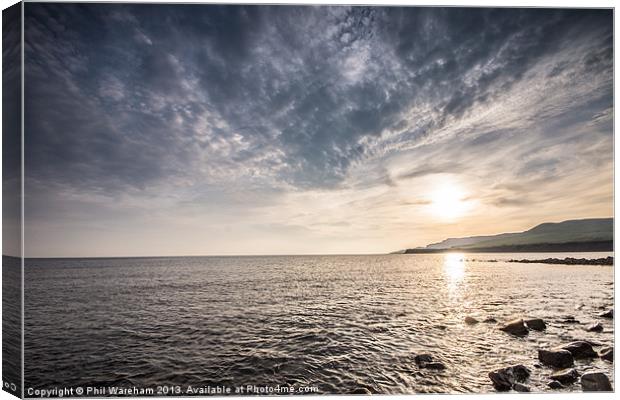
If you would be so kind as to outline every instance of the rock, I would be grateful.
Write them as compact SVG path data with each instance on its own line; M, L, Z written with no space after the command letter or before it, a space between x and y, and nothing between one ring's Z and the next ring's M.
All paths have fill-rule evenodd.
M477 324L479 321L476 319L470 316L466 316L464 322L469 325Z
M598 322L587 326L585 329L590 332L602 332L604 328L603 329L603 325L599 322Z
M613 319L613 309L611 309L607 311L600 314L599 315L600 317Z
M613 363L613 347L605 347L604 349L603 347L599 353L600 358L602 359Z
M584 391L613 391L612 387L608 377L604 373L600 372L589 372L582 375L581 380L581 385Z
M428 363L433 362L433 357L429 354L419 354L414 357L414 362L419 366Z
M560 322L574 324L578 324L581 322L577 320L576 321L575 317L571 316L565 316L563 320Z
M515 319L505 324L501 327L499 329L510 334L517 336L526 336L529 332L527 328L524 323L523 319Z
M447 368L444 363L438 362L433 359L432 355L428 354L415 355L414 360L416 364L417 364L419 368L431 369L436 370L443 370Z
M422 368L430 369L435 370L442 370L446 369L446 367L443 363L439 362L430 362L422 365Z
M513 386L513 389L518 392L530 392L530 391L529 387L523 384L519 383L515 383Z
M555 381L557 381L565 385L574 383L579 377L579 373L574 369L566 369L553 373L549 378Z
M552 389L561 389L565 388L560 382L556 381L551 381L547 383L547 386Z
M496 390L501 391L511 390L516 383L526 381L530 374L530 370L526 367L520 364L500 369L490 372L488 375Z
M493 317L487 317L481 322L486 323L497 323L497 320Z
M519 364L511 367L513 375L517 381L518 382L523 382L528 379L531 373L529 369L523 365Z
M576 306L575 305L575 310L580 310L586 305L582 303L580 304Z
M591 344L585 341L575 341L559 347L561 349L566 350L570 352L574 358L578 359L589 358L595 358L599 355L593 349Z
M539 349L538 352L538 357L541 362L546 365L558 368L567 368L573 366L574 361L573 356L570 351L562 349L553 349L549 350Z
M546 325L544 321L542 319L538 318L534 318L526 320L525 319L525 323L527 327L527 328L538 331L542 331L546 329Z
M538 363L534 363L533 366L536 368L542 368L542 365Z
M511 389L514 383L514 378L510 375L503 372L502 370L495 371L489 372L488 376L492 382L495 389L499 391L507 391Z

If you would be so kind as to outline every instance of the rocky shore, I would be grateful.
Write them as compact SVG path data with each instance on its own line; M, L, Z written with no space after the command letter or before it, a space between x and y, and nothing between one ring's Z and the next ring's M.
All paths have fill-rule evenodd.
M532 367L528 367L522 364L509 365L488 372L488 377L493 387L500 392L512 391L521 392L532 392L529 383L533 367L542 371L546 370L546 385L549 390L574 390L579 388L585 392L599 391L606 392L613 392L613 387L607 374L590 366L593 360L600 359L607 363L614 363L613 346L604 346L597 342L583 339L573 341L553 347L540 346L536 354L532 354ZM531 331L546 332L547 324L542 318L518 318L498 325L498 329L517 339L526 337ZM435 359L432 354L419 354L414 357L415 364L421 369L442 371L451 368L447 365ZM495 318L489 317L479 319L470 315L465 317L463 321L466 325L475 325L481 323L493 324L498 323ZM608 309L595 316L604 319L613 319L613 309ZM579 324L580 322L570 315L562 318L562 323ZM603 326L598 322L584 328L586 332L601 332L601 329L589 329L593 326Z
M580 258L575 258L567 257L563 259L556 258L536 259L538 260L526 259L511 259L507 262L518 263L539 263L552 264L575 265L614 265L614 258L610 256L603 258L592 259Z
M504 260L492 259L488 260L484 259L468 259L465 261L480 262L486 262L495 263L503 261L503 262L518 263L540 263L549 264L572 265L601 265L614 266L614 257L609 256L604 258L589 259L585 258L574 258L570 257L562 258L530 259L514 259Z
M547 387L553 390L566 389L573 385L580 384L582 391L614 391L609 378L604 372L593 370L578 371L575 367L575 360L588 363L597 358L613 364L613 347L606 347L596 342L585 340L578 340L550 348L539 348L536 355L538 362L534 364L534 368L549 368ZM506 391L529 392L528 380L532 370L521 364L516 364L488 372L488 377L497 391ZM516 338L527 336L530 330L545 331L546 323L540 318L525 319L519 318L502 324L499 329ZM598 322L587 326L585 330L591 332L601 332L602 325ZM613 308L598 314L599 318L613 319ZM563 320L567 323L578 322L572 317L568 316ZM471 323L473 317L466 317L466 323ZM594 347L599 347L598 352Z

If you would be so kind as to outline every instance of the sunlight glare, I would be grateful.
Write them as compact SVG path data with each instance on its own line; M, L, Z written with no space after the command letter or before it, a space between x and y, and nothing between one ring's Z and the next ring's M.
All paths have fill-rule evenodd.
M449 280L453 283L458 283L463 279L465 271L464 254L460 253L449 253L445 255L444 262L444 269L445 273Z
M450 220L455 219L464 215L470 210L471 204L466 199L465 194L459 186L455 184L443 184L435 189L431 194L430 198L431 202L430 207L433 214L443 219Z

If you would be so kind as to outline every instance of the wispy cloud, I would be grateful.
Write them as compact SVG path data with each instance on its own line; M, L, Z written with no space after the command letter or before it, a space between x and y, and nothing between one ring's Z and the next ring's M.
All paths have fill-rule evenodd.
M612 11L603 10L410 8L75 4L26 4L27 185L31 215L28 225L35 238L32 254L65 254L73 251L71 245L48 238L44 232L60 229L92 244L81 246L84 252L99 250L107 254L183 253L254 252L338 252L383 251L455 235L453 222L437 221L427 212L430 187L444 181L457 182L479 206L458 222L465 234L489 232L502 221L508 229L522 228L542 220L605 215L612 213ZM104 246L96 240L107 230L116 236ZM172 232L169 237L153 230ZM133 247L125 245L130 234Z

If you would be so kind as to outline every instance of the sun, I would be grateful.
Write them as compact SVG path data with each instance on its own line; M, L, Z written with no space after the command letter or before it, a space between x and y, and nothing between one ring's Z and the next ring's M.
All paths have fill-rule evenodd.
M444 183L434 189L430 195L430 209L433 214L440 218L447 220L453 220L463 216L471 209L471 202L467 200L466 192L457 184L451 183Z

